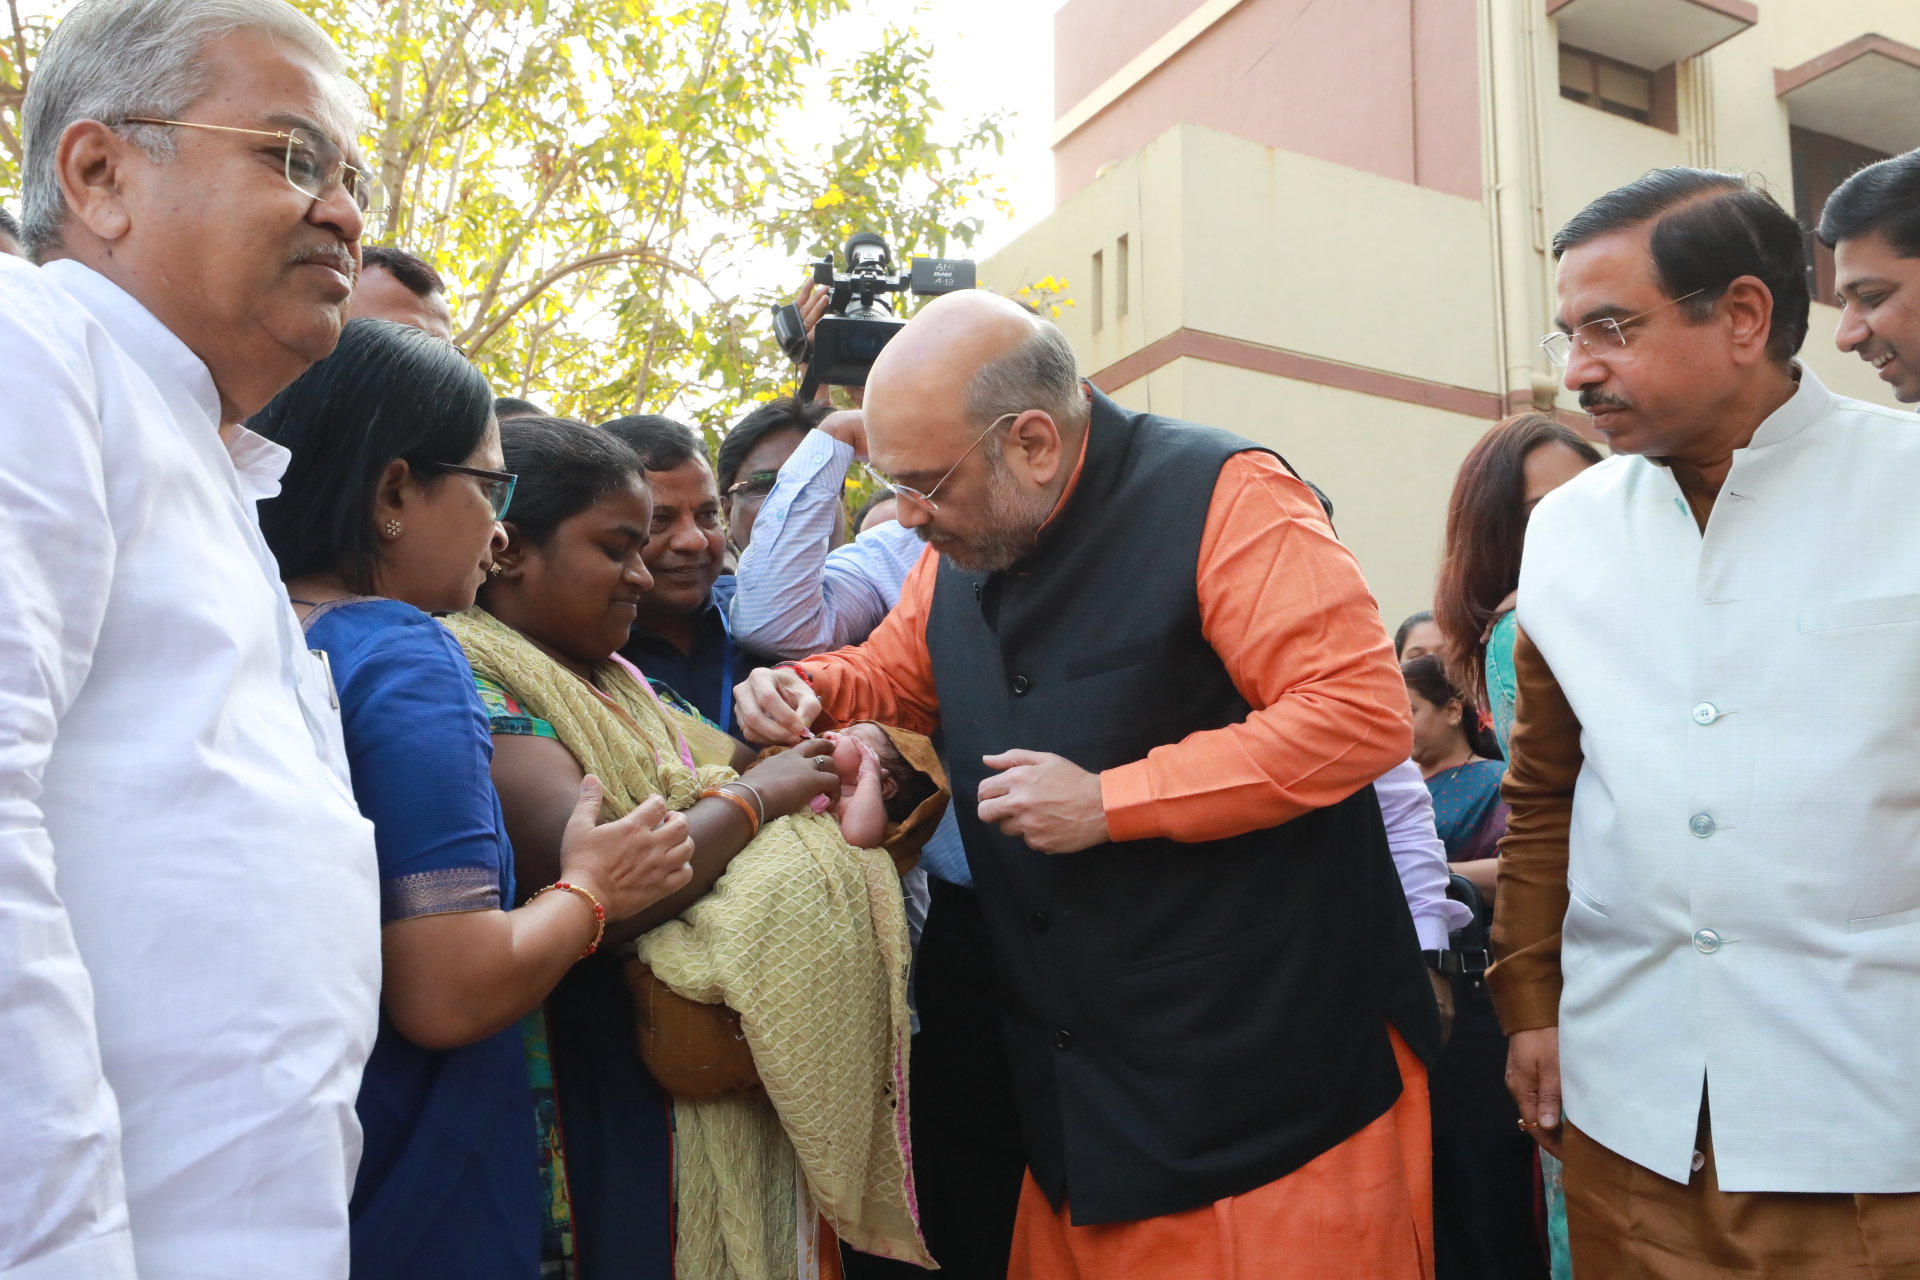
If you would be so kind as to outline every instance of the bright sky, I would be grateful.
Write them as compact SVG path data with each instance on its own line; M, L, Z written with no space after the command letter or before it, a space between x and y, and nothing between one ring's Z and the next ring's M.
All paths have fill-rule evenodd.
M995 166L1017 213L1010 222L993 214L972 251L976 259L988 256L1052 210L1052 162L1046 139L1052 122L1052 16L1065 0L866 0L865 14L835 22L833 40L843 28L853 40L867 24L889 22L912 26L936 48L936 92L942 104L956 122L1003 110L1014 114L1006 130L1006 151Z

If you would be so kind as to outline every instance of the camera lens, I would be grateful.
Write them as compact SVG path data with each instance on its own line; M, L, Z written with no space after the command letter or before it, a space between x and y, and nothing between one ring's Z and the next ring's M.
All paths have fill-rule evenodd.
M891 329L881 332L861 331L849 336L844 349L847 356L863 361L870 361L878 355L892 335Z

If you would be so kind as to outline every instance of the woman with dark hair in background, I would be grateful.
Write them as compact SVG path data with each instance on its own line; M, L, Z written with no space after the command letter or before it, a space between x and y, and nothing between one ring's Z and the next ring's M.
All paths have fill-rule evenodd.
M602 912L629 916L687 881L686 821L660 804L598 827L599 782L582 781L558 859L559 882L517 907L511 848L489 772L491 744L470 668L451 634L427 612L466 609L487 573L516 479L503 471L489 385L452 346L406 326L364 318L348 323L333 354L313 366L248 423L294 453L279 496L260 502L260 521L313 647L326 654L337 691L356 800L375 828L382 892L384 974L380 1031L358 1097L365 1146L351 1203L353 1276L533 1279L540 1274L540 1209L534 1099L520 1022L600 938Z
M1593 445L1549 415L1527 411L1499 422L1480 439L1462 463L1451 499L1433 612L1444 639L1447 681L1489 711L1497 744L1503 756L1514 719L1516 688L1512 656L1517 632L1514 607L1526 527L1534 507L1548 494L1602 459ZM1464 991L1456 982L1457 1048L1434 1073L1437 1231L1444 1280L1452 1257L1456 1276L1533 1275L1533 1271L1504 1269L1479 1245L1499 1223L1522 1220L1513 1180L1535 1160L1535 1145L1514 1127L1519 1115L1504 1088L1505 1045L1483 981ZM1565 1208L1558 1161L1540 1152L1552 1280L1569 1280ZM1476 879L1490 899L1498 860L1490 857ZM1532 1218L1530 1185L1525 1217Z
M1505 1042L1480 968L1452 974L1454 1033L1430 1072L1433 1142L1435 1280L1546 1280L1547 1265L1535 1233L1536 1178L1530 1139L1517 1129L1518 1110L1504 1086ZM1507 809L1499 794L1505 766L1478 709L1447 681L1438 654L1424 654L1401 665L1414 715L1414 757L1432 795L1436 830L1445 846L1450 870L1470 880L1486 899L1492 895L1498 840L1505 834Z
M1477 442L1461 465L1450 501L1443 552L1435 591L1434 618L1445 638L1445 664L1449 680L1471 699L1490 711L1499 745L1504 754L1513 719L1515 689L1512 660L1515 635L1514 606L1526 526L1533 509L1545 496L1602 459L1592 444L1547 414L1529 411L1500 421Z
M1485 894L1491 894L1497 842L1505 830L1505 807L1500 802L1500 786L1505 768L1492 731L1482 724L1479 710L1449 683L1437 654L1423 654L1401 664L1412 707L1414 730L1413 756L1433 798L1436 829L1445 847L1451 871L1467 876Z
M1410 615L1404 619L1394 634L1396 661L1404 662L1431 653L1439 652L1445 641L1430 610L1423 610Z

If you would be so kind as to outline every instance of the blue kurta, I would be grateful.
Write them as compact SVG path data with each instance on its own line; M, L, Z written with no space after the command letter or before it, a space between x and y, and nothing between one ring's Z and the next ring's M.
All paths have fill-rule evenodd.
M353 1280L537 1280L542 1207L534 1111L521 1030L517 1024L479 1042L446 1052L422 1048L399 1034L384 1012L356 1108L365 1132L364 1151L351 1203ZM428 615L397 600L363 599L323 606L308 620L308 642L328 653L338 694L356 799L375 827L384 924L423 915L512 906L512 853L490 774L491 738L469 664L452 634Z

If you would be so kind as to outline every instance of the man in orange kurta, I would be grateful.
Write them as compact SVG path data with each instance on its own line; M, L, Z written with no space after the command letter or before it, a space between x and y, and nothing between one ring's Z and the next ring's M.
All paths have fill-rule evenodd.
M1221 436L1217 477L1161 461L1168 483L1199 484L1205 513L1191 512L1198 558L1183 561L1202 636L1246 707L1240 718L1154 746L1141 757L1096 770L1010 740L987 755L967 849L980 878L994 829L1028 851L1098 860L1106 848L1215 848L1344 805L1408 754L1408 703L1375 602L1311 493L1276 456ZM928 640L958 616L940 607L971 583L974 600L1015 600L1023 578L1049 582L1046 554L1112 545L1123 526L1102 537L1088 519L1119 513L1088 508L1157 490L1126 468L1131 449L1186 447L1180 424L1131 418L1075 381L1058 331L990 294L959 294L931 303L882 354L869 379L865 422L874 459L895 481L901 519L930 542L893 612L863 645L750 676L737 695L743 729L766 741L793 741L813 728L868 718L932 734L940 729L943 676ZM1329 1094L1337 1130L1291 1146L1260 1175L1205 1176L1210 1152L1142 1156L1154 1193L1131 1200L1075 1149L1074 1102L1062 1102L1064 1156L1033 1132L1052 1123L1051 1099L1024 1099L1030 1161L1009 1275L1017 1280L1261 1277L1282 1280L1414 1280L1432 1275L1429 1137L1425 1067L1387 1018L1396 1005L1369 986L1361 1007L1391 1076L1376 1106ZM1409 945L1389 920L1378 937L1354 936L1322 949L1330 974L1352 956ZM1061 1055L1094 1053L1094 1035L1048 1032ZM1122 655L1047 686L1099 676L1132 663ZM1136 1216L1113 1206L1151 1202L1180 1208ZM1033 962L1000 946L1003 976ZM1025 673L1010 677L1012 694L1024 698L1035 686ZM1276 1081L1285 1053L1314 1054L1310 1040L1274 1054ZM1087 633L1085 648L1099 652L1113 635ZM1043 935L1055 926L1037 909L1030 928ZM1095 913L1078 905L1055 916L1080 921ZM1021 997L1016 1019L1048 999ZM1098 1207L1076 1214L1075 1187ZM1418 1038L1425 1023L1392 1012Z

